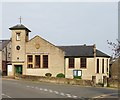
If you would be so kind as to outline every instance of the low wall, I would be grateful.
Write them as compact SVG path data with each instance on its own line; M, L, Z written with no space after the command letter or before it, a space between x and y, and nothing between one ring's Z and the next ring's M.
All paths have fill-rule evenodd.
M87 80L75 79L62 78L50 77L34 76L29 76L25 75L20 77L23 79L33 81L46 82L54 83L63 84L68 84L75 85L88 86L93 86L93 82L91 80Z

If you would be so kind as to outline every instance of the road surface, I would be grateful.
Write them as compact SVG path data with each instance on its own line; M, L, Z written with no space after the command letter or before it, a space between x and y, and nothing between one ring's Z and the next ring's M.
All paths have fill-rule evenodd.
M2 98L12 98L14 100L17 98L67 98L71 99L69 98L75 99L84 100L84 98L114 98L114 99L115 100L115 98L119 98L118 97L118 91L117 89L103 88L89 87L77 86L61 84L48 83L38 82L26 81L20 80L16 80L10 79L12 80L4 79L2 81Z

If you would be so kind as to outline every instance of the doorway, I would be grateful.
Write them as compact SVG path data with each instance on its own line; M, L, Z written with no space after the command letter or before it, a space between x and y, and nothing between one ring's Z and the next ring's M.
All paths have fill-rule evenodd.
M15 74L21 74L22 76L22 65L15 65Z

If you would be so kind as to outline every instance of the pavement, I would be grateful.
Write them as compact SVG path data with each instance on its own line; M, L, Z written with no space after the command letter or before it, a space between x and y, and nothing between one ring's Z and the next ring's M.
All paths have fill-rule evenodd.
M104 88L89 87L77 86L61 84L47 83L41 82L25 81L21 80L7 79L2 79L2 98L7 98L11 99L16 100L16 98L34 98L52 98L65 99L69 99L67 100L74 99L85 100L87 97L90 100L98 98L106 98L115 100L119 100L118 97L118 89Z

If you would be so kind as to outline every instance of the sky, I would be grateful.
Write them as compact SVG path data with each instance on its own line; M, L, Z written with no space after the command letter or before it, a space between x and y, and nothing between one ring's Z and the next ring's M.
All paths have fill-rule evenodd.
M107 43L107 40L114 42L115 42L118 37L118 3L116 2L3 2L2 5L2 35L1 39L9 39L11 36L11 32L9 28L15 25L19 24L19 18L21 15L22 19L22 24L29 28L32 32L30 34L30 38L32 38L37 35L38 35L47 40L53 44L58 45L82 45L86 44L87 45L91 45L96 44L97 49L98 49L107 54L112 55L112 53L111 49Z

